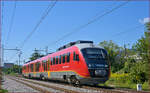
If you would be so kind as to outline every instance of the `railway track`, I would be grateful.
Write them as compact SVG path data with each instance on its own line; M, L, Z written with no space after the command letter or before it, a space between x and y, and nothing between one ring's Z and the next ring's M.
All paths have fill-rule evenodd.
M10 78L8 79L11 79L17 82L21 83L30 87L40 92L46 93L45 92L47 93L50 92L39 87L34 86L30 84L26 83L16 79Z
M27 79L20 77L14 77L12 78L20 79L22 81L28 82L38 85L45 87L54 89L55 90L59 90L60 92L71 93L77 93L86 92L90 92L94 93L92 92L107 93L148 93L150 92L139 91L141 92L133 90L122 89L118 89L111 87L97 86L96 88L95 86L83 85L82 88L76 87L74 87L66 83L62 82L56 82L58 83L54 82L50 82L38 80L39 81L31 79ZM38 88L38 91L43 92L48 92L50 91L46 91L40 88ZM32 85L31 87L35 89Z
M17 78L10 76L8 78L20 83L21 83L30 87L34 89L39 91L40 92L44 93L55 92L53 91L49 91L52 89L56 90L56 92L70 93L79 93L79 92L71 90L65 89L66 88L62 88L55 86L53 86L45 84L39 83L34 81L28 80L22 78L18 78L17 76ZM49 90L44 89L46 88L50 88L49 89ZM41 86L42 86L42 87L38 87ZM43 87L44 87L46 87L44 88Z

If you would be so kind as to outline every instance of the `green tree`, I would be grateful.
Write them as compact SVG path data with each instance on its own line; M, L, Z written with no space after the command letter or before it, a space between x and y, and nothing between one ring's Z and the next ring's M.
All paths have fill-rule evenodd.
M148 77L147 73L148 75L147 70L145 67L148 65L147 62L137 62L139 63L135 63L133 67L132 65L132 67L129 74L130 79L132 82L137 84L138 83L142 83L142 84L146 81L148 81Z
M112 41L112 40L108 41L104 41L99 43L100 46L107 50L108 54L108 58L111 66L111 71L114 72L115 72L121 69L122 67L123 69L123 63L121 61L117 61L116 59L117 57L120 53L120 52L123 48L118 46L118 45L113 42Z
M21 66L15 65L13 67L9 68L3 68L3 72L7 73L5 74L15 73L19 73L19 67L21 72Z
M131 70L134 65L133 61L132 63L131 61L133 60L128 60L130 61L125 62L123 70L124 73L130 73Z
M149 66L148 68L149 64L149 59L150 61L149 57L150 58L149 52L150 54L149 50L150 46L150 35L149 37L150 32L149 34L150 28L150 23L146 23L148 24L145 24L146 30L144 34L144 36L143 36L137 41L135 45L133 45L133 47L136 51L137 49L137 51L142 58L141 62L137 62L133 67L130 73L131 81L133 81L135 83L143 83L148 80L149 72Z
M133 48L137 50L142 58L142 60L148 62L150 56L149 55L150 41L150 37L148 32L150 31L150 23L147 23L146 26L146 30L144 34L144 36L143 36L137 41L135 45L133 45Z
M36 51L30 56L32 57L28 58L31 60L29 61L32 61L39 58L45 56L41 54Z

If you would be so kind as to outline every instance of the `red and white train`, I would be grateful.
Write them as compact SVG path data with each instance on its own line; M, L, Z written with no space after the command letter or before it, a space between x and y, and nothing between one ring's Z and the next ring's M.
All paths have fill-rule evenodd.
M107 56L107 52L103 48L97 47L93 45L93 41L80 41L82 40L75 42L68 43L70 44L65 45L57 50L57 52L53 53L43 57L27 63L23 65L22 72L23 76L30 78L53 79L51 80L63 80L76 85L83 84L94 84L103 83L108 80L108 79L110 75L110 67L108 63Z

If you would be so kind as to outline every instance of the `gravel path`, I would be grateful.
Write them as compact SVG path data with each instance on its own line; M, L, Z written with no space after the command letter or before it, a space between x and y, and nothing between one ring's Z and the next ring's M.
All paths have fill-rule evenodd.
M34 92L40 92L38 91L33 89L27 86L17 82L8 78L4 76L4 78L3 76L4 82L2 82L2 88L8 90L8 92L27 92L25 93Z

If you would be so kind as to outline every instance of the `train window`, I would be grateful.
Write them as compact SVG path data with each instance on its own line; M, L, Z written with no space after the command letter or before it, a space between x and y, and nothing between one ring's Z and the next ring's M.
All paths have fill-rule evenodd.
M76 54L77 53L73 52L73 60L76 61Z
M40 70L41 63L39 61L38 66L39 67L38 70L39 72Z
M79 54L76 54L76 61L79 61Z
M53 65L55 65L55 57L53 57Z
M84 57L91 60L91 59L96 60L106 59L107 53L104 49L94 48L86 48L81 50L83 54Z
M65 53L63 56L63 63L65 63Z
M38 72L38 68L37 70L38 66L36 62L35 65L36 70L34 71Z
M50 57L48 60L48 70L50 70Z
M44 69L45 72L46 70L46 62L43 63Z
M28 71L26 72L30 72L29 71L30 66L28 64Z
M31 63L30 65L30 73L31 71Z
M26 73L27 70L25 65L23 68L23 72L24 70Z
M51 58L51 66L53 63L53 58Z
M34 62L33 67L33 71L34 73L36 69L35 64Z
M44 62L44 71L46 71L46 62Z
M45 64L46 64L46 67L45 69L47 72L48 68L48 59Z
M43 69L44 67L44 71L46 71L46 62L47 64L46 60L43 60L42 63Z
M70 62L70 53L67 53L67 62Z
M44 70L45 69L44 62L42 62L42 69Z
M25 71L27 72L28 70L28 66L27 64Z
M35 64L36 70L36 72L39 72L40 64L40 62L38 62Z
M25 73L26 72L28 71L27 66L24 67L24 68Z
M35 63L35 70L37 73L37 67L38 69L37 64L37 63Z
M58 56L56 56L56 64L58 64Z
M30 65L31 72L33 72L33 64Z
M59 57L59 64L61 64L61 54Z
M79 54L76 54L74 51L73 54L73 60L75 61L79 61Z

